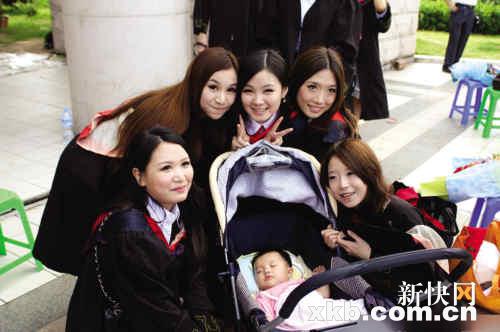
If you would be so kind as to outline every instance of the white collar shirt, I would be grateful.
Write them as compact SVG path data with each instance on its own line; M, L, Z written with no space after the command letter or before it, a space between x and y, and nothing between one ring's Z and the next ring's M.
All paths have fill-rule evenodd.
M170 242L172 230L172 225L179 220L180 214L180 210L177 204L173 207L171 211L163 207L150 197L148 197L147 210L150 216L153 220L157 222L167 242ZM182 229L182 225L179 225L179 230Z
M277 112L271 116L267 121L263 123L259 123L255 121L249 117L245 120L245 127L247 134L251 136L257 133L257 132L262 126L266 129L274 123L278 116L278 112Z
M317 0L300 0L301 10L301 26L303 23L304 17L315 2Z

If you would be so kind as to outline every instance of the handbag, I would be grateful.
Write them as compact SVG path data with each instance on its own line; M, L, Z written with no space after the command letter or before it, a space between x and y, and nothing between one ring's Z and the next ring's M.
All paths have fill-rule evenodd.
M474 259L474 263L458 281L462 283L474 283L474 297L475 305L479 306L493 313L500 313L500 262L498 258L500 257L500 221L494 221L489 224L488 228L482 228L465 226L454 242L453 247L465 249L471 253ZM450 266L452 270L458 265L459 261L455 260L450 260ZM472 294L469 294L471 298L466 300L472 301Z
M413 188L407 186L401 182L395 181L392 185L395 195L416 207L422 216L426 226L430 227L440 235L448 247L452 245L454 236L458 233L458 227L456 222L457 208L456 204L436 196L428 197L423 197L417 193Z

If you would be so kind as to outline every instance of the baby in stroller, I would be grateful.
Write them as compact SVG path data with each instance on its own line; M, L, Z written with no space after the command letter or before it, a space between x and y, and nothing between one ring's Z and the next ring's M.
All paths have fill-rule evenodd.
M319 179L319 163L312 157L299 150L271 145L263 140L234 152L221 155L215 160L210 170L210 187L220 227L220 234L228 270L222 274L229 276L236 326L246 320L258 330L273 331L281 326L292 314L298 303L310 293L324 285L330 284L335 299L343 299L342 306L352 300L364 299L364 307L369 311L375 306L392 306L384 297L380 298L360 276L372 272L382 272L388 269L411 264L418 264L439 259L456 257L461 259L466 271L471 261L467 252L456 252L451 249L431 249L421 252L409 252L376 258L372 260L348 264L338 256L332 257L332 252L323 242L321 231L331 224L335 228L336 202L323 191ZM265 314L256 300L259 290L255 279L253 259L256 253L270 248L285 249L292 253L292 263L295 272L299 260L310 270L323 264L328 270L313 276L302 283L298 282L286 298L276 318L268 322ZM288 282L290 278L286 267L282 281ZM321 302L331 302L316 292ZM456 280L460 273L455 273L448 280ZM261 284L261 295L273 288L264 289ZM364 324L364 317L358 324ZM304 269L300 270L307 277Z
M306 278L311 276L311 270L321 265L331 269L331 250L324 244L320 231L334 222L335 202L329 199L319 183L319 163L301 151L293 149L273 146L265 141L243 148L232 154L221 155L211 167L210 184L212 195L220 225L222 242L224 247L233 297L234 312L239 323L244 317L253 322L252 313L262 312L254 297L259 290L255 283L252 259L257 252L272 248L286 249L293 254L292 261L300 257L302 261L300 271L309 271L299 276ZM347 299L363 299L369 286L361 277L355 277L350 280L338 281L334 287L336 297Z
M262 251L256 254L252 261L256 284L260 290L256 296L256 300L261 310L265 313L267 320L271 321L277 317L280 309L290 293L305 280L301 279L291 279L292 275L292 264L290 256L286 251L279 249L271 249ZM333 307L346 306L359 309L359 314L366 314L366 310L362 299L352 300L337 299L337 300L330 299L330 289L328 285L325 285L302 298L293 311L290 317L278 327L282 330L309 330L325 328L343 324L348 321L348 317L344 317L344 320L337 320L335 321L318 319L313 313L313 308L325 308L329 305ZM327 269L321 265L315 268L312 272L314 274L323 272Z

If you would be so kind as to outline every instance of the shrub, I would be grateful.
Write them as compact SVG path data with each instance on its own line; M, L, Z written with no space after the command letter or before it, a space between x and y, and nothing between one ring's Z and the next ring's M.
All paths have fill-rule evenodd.
M450 12L444 0L421 0L419 16L419 29L424 30L448 31L449 18ZM479 25L475 28L474 32L484 34L500 34L500 0L480 0L475 8L475 13L480 19Z
M0 12L4 12L6 14L14 15L18 15L35 16L37 13L33 0L0 0L0 5L3 4L3 8L0 8Z

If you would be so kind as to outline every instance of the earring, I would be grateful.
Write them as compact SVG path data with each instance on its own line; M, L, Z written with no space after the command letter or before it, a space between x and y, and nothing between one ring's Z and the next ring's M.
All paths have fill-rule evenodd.
M282 103L286 103L286 97L283 97L281 101Z

